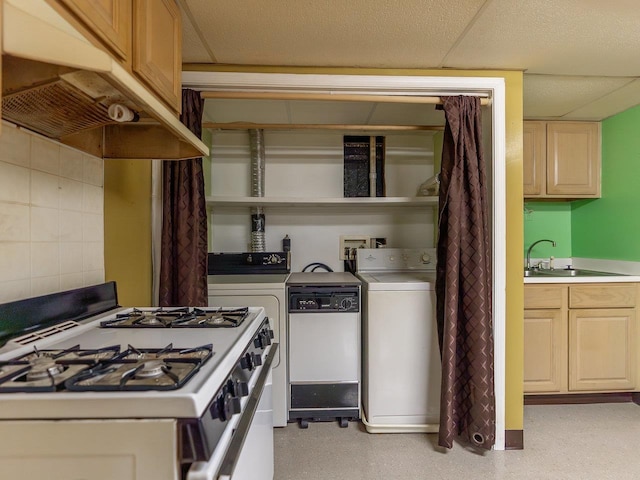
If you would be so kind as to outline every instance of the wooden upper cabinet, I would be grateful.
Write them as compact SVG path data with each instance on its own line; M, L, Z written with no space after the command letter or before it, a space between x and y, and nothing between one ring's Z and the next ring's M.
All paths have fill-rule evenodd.
M523 127L523 167L524 195L541 195L545 192L546 162L546 124L543 122L524 122Z
M598 123L574 122L555 122L547 124L547 195L573 195L583 197L600 197L600 127Z
M596 122L523 122L523 168L524 196L530 198L600 198L600 171L601 167L600 124Z
M182 32L180 11L174 0L134 0L134 42L133 71L143 81L174 111L178 113L181 111L181 42Z
M79 22L82 29L88 32L104 46L124 65L128 67L131 63L132 39L132 0L58 0L73 16Z

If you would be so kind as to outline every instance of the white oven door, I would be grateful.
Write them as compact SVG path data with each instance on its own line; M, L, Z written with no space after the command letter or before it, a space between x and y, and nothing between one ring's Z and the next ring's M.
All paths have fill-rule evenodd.
M214 453L207 462L196 462L190 468L187 475L187 480L273 480L274 468L272 381L272 368L274 360L277 356L278 344L274 342L263 364L251 378L257 378L244 402L241 414L230 422Z

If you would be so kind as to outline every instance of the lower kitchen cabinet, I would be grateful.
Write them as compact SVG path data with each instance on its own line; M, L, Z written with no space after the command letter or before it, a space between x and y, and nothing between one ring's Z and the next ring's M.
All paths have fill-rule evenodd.
M525 287L524 338L524 393L545 392L559 393L566 390L567 380L567 339L568 335L567 326L567 286L560 287L553 285L533 285Z
M619 308L599 309L583 309L569 310L569 391L616 390L634 390L636 386L636 361L635 308Z
M529 394L559 394L597 392L633 391L638 389L638 338L636 306L638 284L632 283L609 284L547 284L525 285L524 340L524 393Z
M566 360L567 356L567 323L561 309L542 309L540 310L525 310L524 323L524 335L526 339L524 349L524 381L526 393L541 392L560 392L566 388L567 378Z

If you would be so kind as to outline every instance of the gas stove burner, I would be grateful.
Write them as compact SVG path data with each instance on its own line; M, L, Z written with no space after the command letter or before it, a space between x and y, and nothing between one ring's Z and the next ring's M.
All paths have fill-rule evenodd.
M247 306L242 308L228 309L223 308L209 309L194 308L192 312L192 318L185 317L174 322L174 327L221 328L237 327L247 318L249 310Z
M67 349L55 350L39 350L34 347L34 351L16 359L5 362L0 362L0 392L56 391L62 388L65 381L73 376L90 367L97 365L99 362L113 358L119 353L120 349L118 345L111 346L99 349L87 350L81 350L78 344Z
M186 349L175 349L171 344L162 349L139 349L129 345L128 349L112 359L102 363L93 368L80 373L65 382L65 386L68 390L81 391L117 391L174 390L183 386L213 354L212 344Z
M165 310L161 308L153 310L142 310L135 308L130 312L119 314L113 319L101 322L101 327L138 328L164 328L172 326L173 322L182 317L189 314L189 308L180 308L169 310Z
M214 309L196 308L181 308L170 310L157 309L153 310L140 310L135 308L129 313L117 314L115 318L101 322L101 327L116 328L144 328L193 327L199 328L238 327L248 315L249 311L248 307L240 308L218 308Z
M164 374L167 370L165 365L162 360L152 360L150 361L142 362L136 370L135 378L153 378L158 377Z
M65 371L65 367L54 360L47 357L38 357L30 363L31 368L27 371L26 380L30 382L54 377L61 374Z

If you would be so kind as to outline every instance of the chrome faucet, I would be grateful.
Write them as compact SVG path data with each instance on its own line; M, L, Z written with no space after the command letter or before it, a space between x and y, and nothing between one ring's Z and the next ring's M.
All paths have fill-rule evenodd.
M550 242L554 248L555 246L556 248L556 242L552 240L546 239L541 239L531 244L527 251L526 260L526 270L531 270L530 259L531 251L536 244L543 242Z

